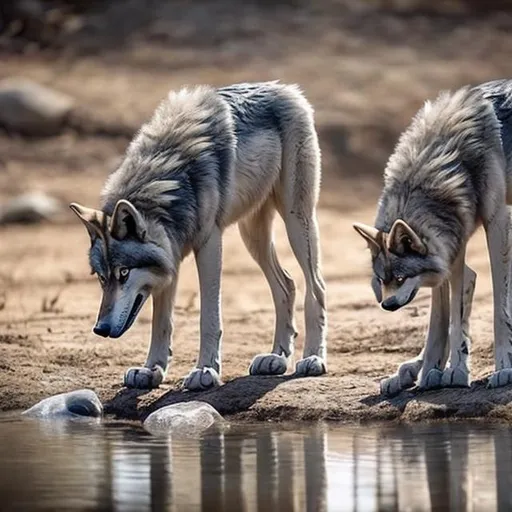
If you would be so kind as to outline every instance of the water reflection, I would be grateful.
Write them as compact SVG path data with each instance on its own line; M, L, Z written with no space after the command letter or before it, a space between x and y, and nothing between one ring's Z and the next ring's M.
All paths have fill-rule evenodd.
M503 427L478 425L444 425L347 428L339 426L294 427L289 425L235 425L231 430L197 439L166 440L152 437L136 425L17 422L0 422L0 458L2 465L0 476L0 510L54 510L93 509L97 510L170 511L196 510L205 511L363 511L512 510L512 430Z

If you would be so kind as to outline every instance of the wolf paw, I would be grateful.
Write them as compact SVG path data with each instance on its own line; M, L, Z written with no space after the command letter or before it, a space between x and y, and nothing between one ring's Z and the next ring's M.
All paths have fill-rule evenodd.
M396 374L391 376L380 381L380 391L382 395L388 396L392 396L397 394L401 392L405 388L401 386L400 380L398 374Z
M397 373L381 381L380 386L381 394L388 396L392 396L397 394L404 390L414 386L417 378L422 366L422 360L415 360L401 364Z
M446 368L443 372L441 383L442 387L470 387L470 375L467 371L462 368Z
M163 380L165 375L163 369L158 366L154 367L155 368L139 367L128 368L124 376L124 385L129 388L142 389L151 389L159 387Z
M183 384L184 388L190 391L204 391L221 385L220 377L217 371L210 367L206 367L202 368L197 368L191 371L185 378Z
M470 387L470 377L469 372L461 368L454 367L456 368L447 368L443 371L436 368L430 370L423 381L420 385L420 388L426 390L443 388Z
M419 384L420 389L425 390L437 389L441 387L441 383L443 378L443 371L437 368L433 368L421 379L420 386Z
M313 355L300 360L296 363L295 374L298 377L319 376L327 373L326 365L324 361L320 356Z
M488 382L487 387L490 388L496 388L505 386L512 383L512 368L506 368L495 372L488 378Z
M251 363L249 370L250 375L281 375L285 373L287 369L287 357L276 354L262 354L255 356Z

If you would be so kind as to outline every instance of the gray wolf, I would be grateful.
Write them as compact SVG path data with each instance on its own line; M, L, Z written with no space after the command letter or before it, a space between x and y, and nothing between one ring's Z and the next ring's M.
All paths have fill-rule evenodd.
M275 307L276 322L272 352L255 356L249 370L252 375L277 375L286 372L296 336L294 317L295 286L292 279L279 263L274 245L272 224L276 211L284 219L290 244L305 276L305 337L304 358L296 363L296 376L320 375L326 372L326 324L325 287L320 268L319 237L316 212L320 183L320 153L311 106L296 86L268 82L236 85L217 89L203 85L171 92L131 142L118 169L109 176L102 193L100 211L71 203L71 207L87 228L91 243L89 259L92 270L98 277L104 294L94 332L101 336L117 338L129 329L150 294L153 304L151 342L145 366L127 369L124 380L126 387L156 388L165 377L171 355L172 317L181 260L194 253L200 284L200 349L196 368L184 379L184 387L190 390L203 390L220 384L222 327L221 300L222 235L227 226L238 222L240 234L250 254L259 265L269 284Z
M425 346L418 357L401 365L396 374L381 382L381 391L386 394L393 394L414 385L418 378L419 388L470 386L469 355L470 351L469 320L476 275L464 262L467 242L480 225L485 230L490 258L493 286L495 355L495 371L488 379L488 387L499 387L512 382L511 256L511 219L508 205L512 204L512 80L499 80L476 86L466 86L454 92L442 92L434 102L427 101L401 136L385 170L383 191L380 198L374 227L355 223L354 228L366 240L371 252L373 272L372 286L376 299L384 310L394 311L411 302L421 286L432 288L430 323Z

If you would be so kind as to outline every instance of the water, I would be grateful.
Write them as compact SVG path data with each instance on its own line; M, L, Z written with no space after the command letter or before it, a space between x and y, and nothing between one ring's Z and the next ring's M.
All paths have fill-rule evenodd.
M206 435L199 439L169 439L154 437L135 424L20 420L0 420L0 510L49 510L218 511L307 511L438 510L475 511L512 510L512 430L505 427L482 425L458 425L359 427L331 426L263 425L233 425L228 431Z

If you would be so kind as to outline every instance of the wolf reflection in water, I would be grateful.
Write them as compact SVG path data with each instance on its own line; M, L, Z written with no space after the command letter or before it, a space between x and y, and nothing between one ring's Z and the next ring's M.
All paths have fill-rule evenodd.
M72 509L86 507L115 510L293 511L450 510L510 510L512 506L512 440L510 429L499 427L485 428L467 425L449 425L393 427L337 428L317 427L288 430L281 424L278 429L268 426L234 425L230 431L205 436L201 439L163 439L150 436L133 427L103 426L96 428L73 424L40 423L29 439L20 434L9 435L11 443L2 443L0 450L4 471L0 479L0 498L2 502L27 505L26 509L36 510L40 507ZM32 456L20 458L22 452Z

